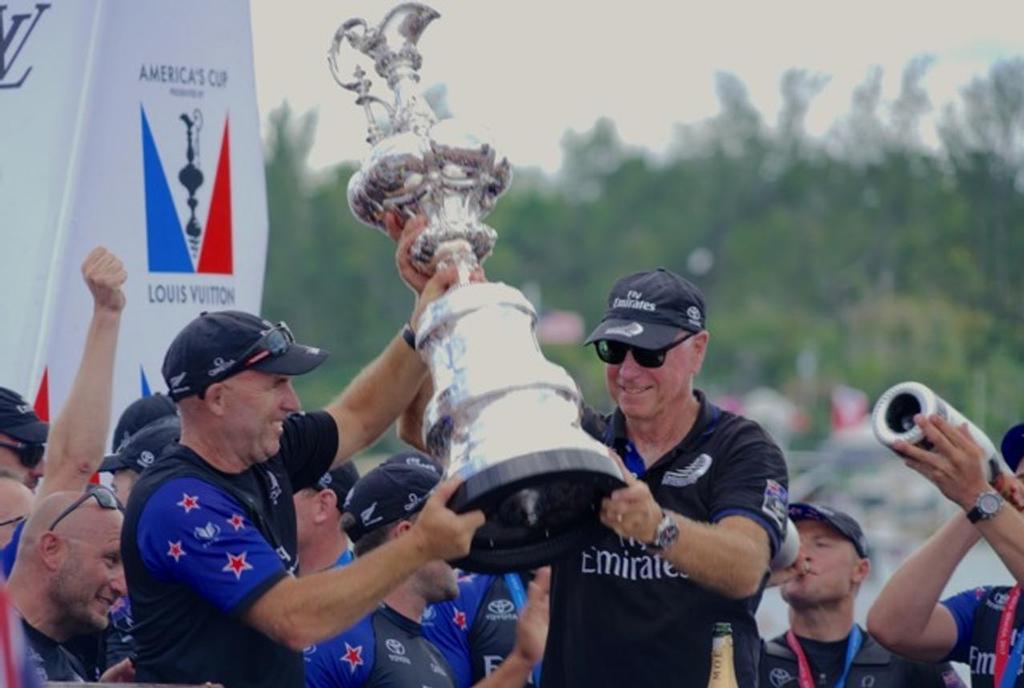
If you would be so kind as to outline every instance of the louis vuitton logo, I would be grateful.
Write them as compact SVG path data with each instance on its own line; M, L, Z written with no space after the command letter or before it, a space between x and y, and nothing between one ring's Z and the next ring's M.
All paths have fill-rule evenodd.
M51 4L37 3L34 12L13 14L8 22L4 15L7 5L0 5L0 89L18 88L22 85L33 68L28 66L18 79L8 77L22 49L45 11L50 8ZM27 27L22 26L31 19Z

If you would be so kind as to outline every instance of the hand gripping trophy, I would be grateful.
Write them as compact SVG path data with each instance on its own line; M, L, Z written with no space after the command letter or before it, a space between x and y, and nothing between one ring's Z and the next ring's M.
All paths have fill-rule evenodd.
M478 531L469 556L458 564L471 571L496 572L529 568L549 563L570 549L585 545L598 535L600 499L623 484L619 469L602 445L588 437L579 426L579 390L566 371L544 359L535 336L536 312L520 291L501 283L469 283L470 272L490 255L497 233L481 221L511 182L511 166L488 141L465 131L455 119L439 120L420 92L418 71L422 60L416 46L424 30L440 14L423 4L407 3L393 8L375 28L362 19L348 19L336 32L327 58L337 84L356 93L369 121L370 153L347 187L350 209L360 221L383 231L385 212L393 210L404 216L425 215L429 224L411 248L413 261L430 268L449 261L458 267L460 283L431 305L419 320L416 345L431 371L435 392L424 414L424 438L431 454L445 466L447 474L465 479L450 505L458 511L483 509L488 519ZM370 95L371 82L361 66L343 77L339 54L346 44L369 58L394 95L392 103Z

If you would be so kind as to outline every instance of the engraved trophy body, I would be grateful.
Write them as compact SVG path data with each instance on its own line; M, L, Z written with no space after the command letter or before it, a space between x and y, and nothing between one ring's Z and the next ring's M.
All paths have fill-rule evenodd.
M475 535L470 555L458 564L469 570L497 572L529 568L549 563L564 553L592 541L602 529L597 516L601 498L625 483L606 449L579 428L579 390L569 374L543 357L535 335L536 311L517 289L501 283L469 283L469 273L490 254L498 235L482 221L511 182L511 167L490 142L451 119L439 121L419 90L420 55L416 46L425 27L440 15L423 4L406 3L393 8L375 28L360 19L349 19L337 29L328 57L333 76L342 87L355 92L369 122L370 154L348 183L349 204L357 219L383 231L383 214L392 209L407 217L422 213L429 224L411 248L413 260L430 268L448 260L458 267L461 282L426 309L416 331L417 348L430 369L435 392L424 415L424 437L430 453L445 466L447 475L465 479L449 505L458 512L481 508L488 519ZM356 67L349 82L341 74L338 55L346 43L370 59L395 96L390 103L370 94L371 83L362 67Z

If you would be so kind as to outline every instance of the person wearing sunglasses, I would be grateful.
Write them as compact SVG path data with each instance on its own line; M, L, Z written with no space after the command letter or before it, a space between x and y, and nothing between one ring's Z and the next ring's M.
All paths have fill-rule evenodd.
M162 370L171 398L178 404L181 420L181 441L139 476L128 501L122 546L135 626L138 681L156 683L219 683L229 686L302 687L304 679L302 649L338 633L359 620L405 578L429 560L458 558L468 552L473 531L484 521L480 512L457 515L444 506L459 483L447 481L431 497L408 535L351 564L300 577L293 493L313 486L322 475L376 440L409 403L428 373L425 364L400 335L325 409L303 414L291 378L312 371L328 357L324 350L297 342L287 325L235 310L202 314L184 327L168 346ZM411 279L410 245L426 223L422 217L405 224L396 257L402 275L418 295L410 322L414 325L423 309L458 279L454 269L441 270L423 283Z
M5 469L0 469L0 548L4 547L11 541L15 528L26 520L31 509L33 494L24 484L18 475Z
M0 467L17 475L30 490L35 488L43 474L45 465L43 458L49 429L48 424L40 420L30 404L18 393L8 388L0 387Z
M696 286L665 268L626 275L613 285L601 322L587 340L605 366L606 388L616 408L607 415L583 408L582 427L613 450L624 462L627 485L602 502L601 520L609 529L600 540L553 565L551 625L544 661L544 688L583 686L662 685L705 687L709 676L712 633L716 622L732 624L736 673L741 686L756 685L760 642L755 616L772 553L779 547L786 527L787 469L780 449L756 423L718 408L694 384L709 345L704 297Z
M108 626L108 615L113 604L127 592L120 552L122 508L112 492L102 486L92 485L82 493L58 492L48 495L36 505L23 530L18 557L8 582L9 600L21 619L32 659L46 680L78 682L92 677L65 644L76 636L101 632ZM132 664L126 660L106 671L99 680L109 682L130 680L133 675Z

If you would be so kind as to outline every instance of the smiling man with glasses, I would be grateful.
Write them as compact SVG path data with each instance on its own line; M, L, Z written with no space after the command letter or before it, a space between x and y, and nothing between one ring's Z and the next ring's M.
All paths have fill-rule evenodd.
M693 385L709 345L704 297L696 286L668 270L660 268L623 277L613 286L602 321L588 339L604 364L607 389L617 408L606 416L584 408L583 427L615 451L628 469L627 485L603 501L601 519L609 529L603 539L553 566L551 624L543 671L544 688L639 685L706 686L709 674L713 624L731 622L735 647L735 667L740 686L755 685L760 644L755 617L770 559L785 531L788 473L780 450L758 424L716 407Z
M78 682L92 677L79 660L65 645L72 637L104 631L111 607L126 591L120 552L120 536L123 519L120 505L113 493L101 486L90 486L84 493L60 492L51 494L36 505L23 530L16 562L8 582L10 601L21 619L32 661L47 680ZM104 672L101 681L124 681L133 678L131 662L126 660Z

